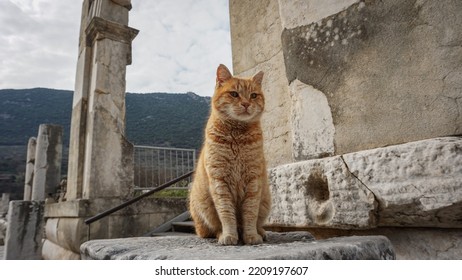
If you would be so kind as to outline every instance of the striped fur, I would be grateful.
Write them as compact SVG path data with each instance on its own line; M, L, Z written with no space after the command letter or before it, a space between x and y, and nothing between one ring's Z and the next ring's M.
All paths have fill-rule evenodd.
M263 140L260 119L264 109L264 97L261 86L263 72L258 73L250 79L234 78L224 65L220 65L217 70L217 82L215 91L212 101L212 110L205 131L205 141L198 162L190 195L189 206L192 217L195 223L196 233L201 237L217 237L219 243L225 245L237 245L240 239L244 244L261 244L266 236L263 226L269 213L271 205L271 200L267 178L263 147Z

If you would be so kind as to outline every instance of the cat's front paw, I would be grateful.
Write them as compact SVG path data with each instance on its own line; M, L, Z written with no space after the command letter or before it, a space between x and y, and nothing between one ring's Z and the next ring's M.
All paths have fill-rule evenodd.
M250 234L244 235L243 240L244 238L244 243L248 245L254 245L261 244L263 243L263 239L262 236L256 233L254 234Z
M222 245L237 245L238 241L238 237L230 234L221 234L218 239L218 243Z
M258 228L257 231L260 236L262 236L263 241L267 241L268 240L266 231L262 228Z

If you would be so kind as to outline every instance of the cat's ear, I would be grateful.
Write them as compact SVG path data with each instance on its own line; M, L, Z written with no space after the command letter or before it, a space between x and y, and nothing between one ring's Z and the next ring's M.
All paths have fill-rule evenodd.
M232 78L232 75L229 70L225 65L221 64L220 64L217 69L217 76L216 80L218 85L220 85L224 82Z
M259 84L260 85L262 84L263 76L264 76L264 72L261 71L259 72L252 77L252 81L255 83Z

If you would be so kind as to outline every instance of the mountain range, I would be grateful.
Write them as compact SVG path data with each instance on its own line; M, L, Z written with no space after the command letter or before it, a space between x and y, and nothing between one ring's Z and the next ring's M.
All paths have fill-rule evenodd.
M63 126L63 163L62 170L66 175L67 163L67 153L69 144L73 91L42 88L33 88L31 89L6 89L0 90L0 193L10 193L10 199L22 199L23 194L27 144L29 137L37 137L38 129L40 124L57 124ZM126 93L126 138L136 145L140 145L199 149L202 143L204 126L209 113L210 97L201 97L191 92L174 94L170 93L148 93L144 94Z
M201 145L203 136L203 129L209 112L210 98L199 96L191 92L174 94L170 93L148 93L144 94L126 93L126 136L134 145L146 145L155 146L199 149ZM34 88L32 89L6 89L0 90L0 146L26 145L29 138L37 135L39 125L45 123L62 125L64 130L64 146L68 146L72 107L73 91L42 88Z

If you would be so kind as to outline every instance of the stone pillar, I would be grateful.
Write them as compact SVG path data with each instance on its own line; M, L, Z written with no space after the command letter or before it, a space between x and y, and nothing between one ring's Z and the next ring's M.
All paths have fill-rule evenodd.
M47 124L42 124L39 128L38 138L37 139L35 161L34 168L33 185L31 198L38 201L45 200L48 194L55 194L60 183L62 154L62 126Z
M112 1L108 0L88 1L83 2L80 36L79 52L73 106L71 129L67 190L66 200L86 198L119 197L128 193L133 181L133 146L124 138L125 128L125 83L126 65L131 64L131 43L138 31L127 26L128 22L128 12L131 7L130 1Z
M84 161L84 175L82 189L82 198L119 198L128 195L133 184L133 145L125 139L125 83L126 65L131 63L131 41L138 32L126 26L94 16L86 30L88 43L92 48L92 71L87 119L86 124L86 137Z
M7 260L27 260L42 259L41 255L42 241L44 206L44 201L11 201L9 206L8 217L8 224L5 242L5 253L4 258Z
M32 196L32 190L34 174L35 157L37 140L35 137L31 137L28 142L27 155L26 166L25 179L24 196L23 200L28 201L30 201Z
M134 175L134 163L133 146L125 137L125 114L126 66L131 64L131 42L139 31L128 26L128 14L131 7L131 0L83 0L78 57L72 115L70 139L67 189L64 202L47 204L45 208L45 215L47 222L45 227L46 237L42 253L45 259L72 259L79 258L79 248L81 243L87 240L89 228L84 224L84 220L120 203L132 194ZM90 231L91 238L125 237L121 228L125 221L131 221L135 218L126 214L122 218L112 216L92 224Z
M0 203L0 218L4 217L7 213L8 211L8 207L10 199L10 194L8 193L3 193L2 196Z

